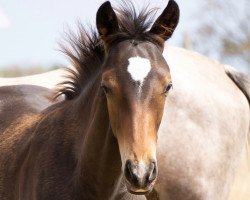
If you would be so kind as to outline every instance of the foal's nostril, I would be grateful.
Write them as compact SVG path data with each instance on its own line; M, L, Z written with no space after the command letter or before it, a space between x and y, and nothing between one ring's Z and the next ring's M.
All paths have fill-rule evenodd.
M132 162L129 160L128 160L125 165L125 176L128 181L131 182L133 181L133 177L134 177L132 169Z
M125 176L128 182L132 185L136 187L142 187L144 180L143 182L143 177L139 177L138 172L138 165L134 165L131 160L128 160L125 165Z
M149 165L139 164L134 165L131 160L128 160L125 165L124 173L127 180L131 185L132 186L138 188L145 188L149 186L156 178L157 174L157 169L156 164L155 162L151 162Z
M157 174L157 167L155 162L152 162L150 165L148 177L148 181L149 183L153 182L156 178Z

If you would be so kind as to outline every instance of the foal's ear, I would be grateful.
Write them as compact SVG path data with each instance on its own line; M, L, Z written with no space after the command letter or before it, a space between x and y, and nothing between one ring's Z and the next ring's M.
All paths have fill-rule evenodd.
M98 31L102 39L105 40L106 37L118 31L119 27L118 24L118 20L116 15L109 1L107 1L101 5L97 12L96 19L96 23Z
M179 21L179 17L180 13L178 5L174 0L169 0L169 2L167 6L162 13L155 22L149 32L157 35L165 41L171 37L174 31L177 26Z

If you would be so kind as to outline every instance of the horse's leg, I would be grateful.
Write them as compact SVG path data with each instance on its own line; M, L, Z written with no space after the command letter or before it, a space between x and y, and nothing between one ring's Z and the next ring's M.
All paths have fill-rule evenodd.
M146 199L149 200L160 200L160 199L159 195L155 189L153 189L150 193L146 195Z

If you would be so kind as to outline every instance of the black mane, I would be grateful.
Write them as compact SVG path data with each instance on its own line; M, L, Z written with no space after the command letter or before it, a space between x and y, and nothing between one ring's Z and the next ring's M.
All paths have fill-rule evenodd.
M67 81L60 83L58 91L57 96L64 94L66 97L66 99L72 99L79 95L82 89L86 84L101 68L105 56L105 52L104 45L100 39L99 35L95 29L91 29L91 31L87 31L83 26L79 23L78 34L74 34L70 31L67 35L67 42L69 43L69 47L66 45L60 45L63 51L69 58L74 68L75 69L65 69L71 74L66 77ZM131 2L125 2L124 0L122 5L119 9L115 9L118 19L120 31L112 35L108 38L107 42L111 45L118 42L130 39L142 41L150 41L158 45L160 45L156 37L148 32L148 30L152 24L152 20L153 20L156 9L152 9L150 10L146 7L137 13L135 8Z
M97 32L92 29L88 32L80 23L78 26L78 35L71 32L67 33L67 42L69 43L69 47L63 44L60 45L62 52L66 54L69 58L74 68L73 69L69 68L64 69L70 74L64 77L68 80L63 82L58 85L57 96L64 94L67 100L73 99L75 97L79 95L82 89L92 76L97 73L101 66L103 62L105 54L103 45L100 42Z

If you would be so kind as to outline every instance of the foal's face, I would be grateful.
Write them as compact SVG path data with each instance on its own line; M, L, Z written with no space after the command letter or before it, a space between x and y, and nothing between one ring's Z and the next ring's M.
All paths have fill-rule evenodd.
M111 126L114 134L118 141L122 163L122 168L128 190L132 193L143 194L151 190L156 179L157 173L156 153L157 131L160 124L164 107L165 99L172 86L170 72L167 64L162 55L162 49L166 40L170 38L178 23L179 17L179 10L178 6L174 0L169 0L168 5L152 26L150 30L146 31L146 27L143 31L140 27L145 26L141 21L145 20L145 16L141 15L136 18L133 13L133 10L123 12L123 18L118 19L109 2L105 2L98 10L96 19L98 31L106 49L106 58L103 67L102 80L101 84L107 99L107 104ZM112 39L117 34L122 37L126 35L130 37L111 43ZM140 41L134 38L145 38Z
M157 174L156 152L157 132L158 128L161 121L165 100L172 84L169 68L160 51L156 45L148 42L138 42L138 44L133 44L134 42L128 40L117 44L110 52L104 66L101 85L106 95L109 114L112 129L114 134L118 141L121 157L124 175L127 183L127 187L131 192L138 193L145 193L151 189L156 178Z

